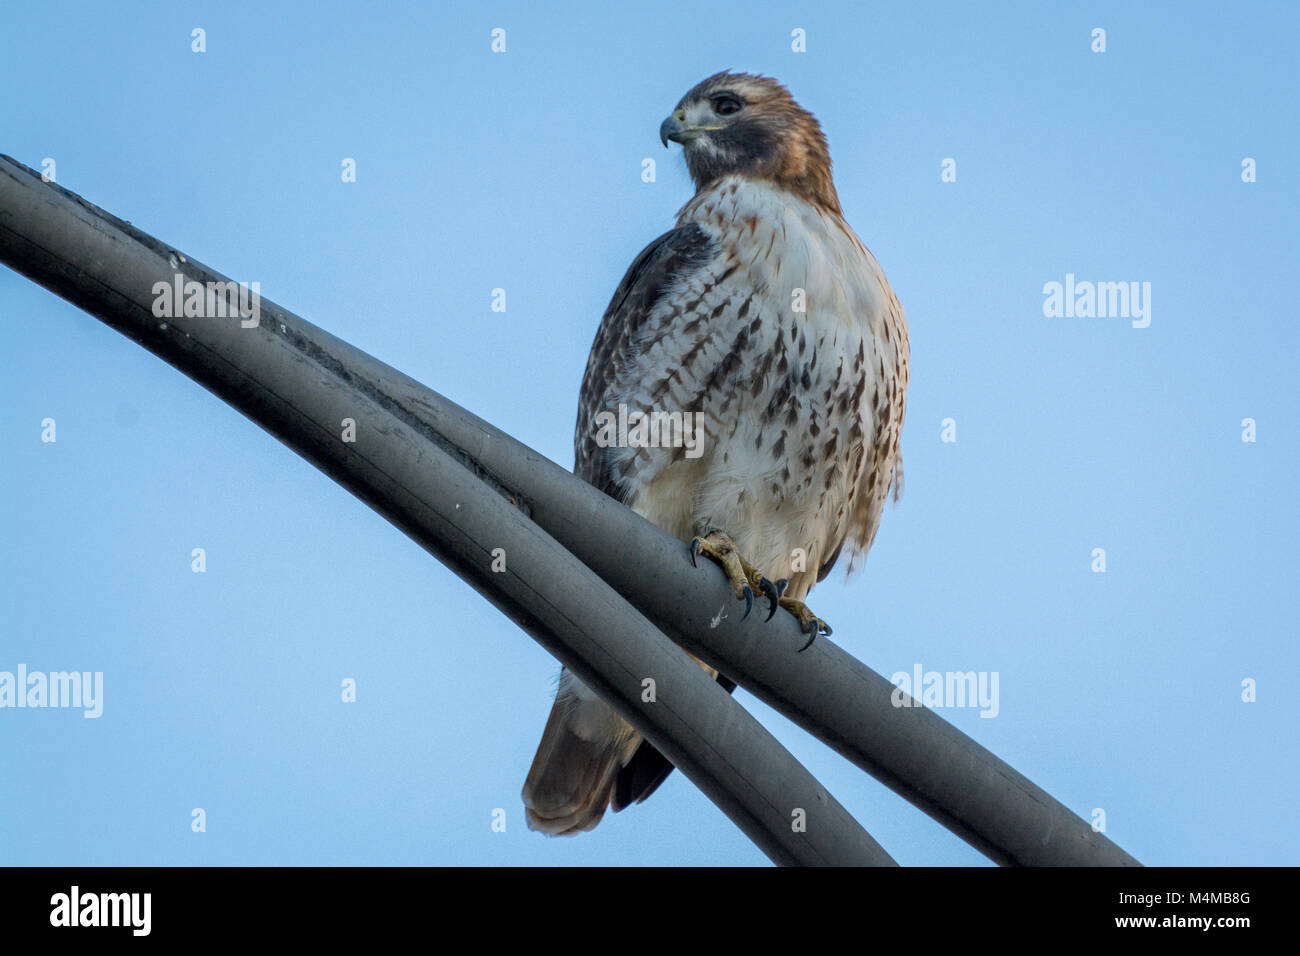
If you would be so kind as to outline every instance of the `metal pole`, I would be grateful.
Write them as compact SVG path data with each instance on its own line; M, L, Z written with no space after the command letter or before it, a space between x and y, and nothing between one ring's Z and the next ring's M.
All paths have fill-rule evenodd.
M174 283L177 272L202 283L225 279L5 158L0 163L0 259L121 331L233 405L374 508L451 568L583 679L672 760L776 863L811 865L895 865L893 860L825 789L745 710L607 584L529 519L500 488L480 480L371 387L385 367L362 352L340 355L339 342L264 299L256 327L243 328L239 317L154 316L155 283ZM342 440L345 418L354 421L355 442ZM654 700L643 700L644 679L655 680Z
M782 613L766 623L732 614L714 626L710 616L717 608L733 606L723 573L710 562L692 570L682 543L519 442L446 399L407 378L395 375L381 385L389 395L490 474L528 499L533 519L592 568L682 647L712 665L997 862L1006 865L1055 866L1139 866L1137 860L1011 766L927 708L894 706L894 684L821 636L805 653L796 652L807 641L792 616Z
M326 369L348 369L360 388L397 418L518 501L543 529L600 575L682 646L719 669L998 862L1031 865L1137 865L1137 861L1037 786L930 710L892 705L893 685L823 637L802 655L794 652L805 641L792 618L781 613L768 624L731 614L714 627L710 611L731 601L722 573L710 563L691 570L682 544L535 452L427 388L291 314L282 313L292 321L294 347L300 355ZM92 214L91 227L169 255L172 250L74 196L70 198ZM14 263L5 234L12 182L37 175L11 160L0 163L0 257ZM92 312L109 291L73 287L48 265L39 281Z

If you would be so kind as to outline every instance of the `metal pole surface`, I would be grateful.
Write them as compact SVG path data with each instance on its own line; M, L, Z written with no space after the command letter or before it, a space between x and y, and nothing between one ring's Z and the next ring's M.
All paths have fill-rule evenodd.
M928 709L893 705L894 686L824 637L802 654L796 652L806 639L791 616L781 613L765 624L756 613L743 623L734 612L715 622L713 610L734 603L721 570L708 562L693 570L681 543L529 448L431 390L290 313L276 310L286 321L282 337L298 355L327 371L347 371L370 399L518 503L535 522L659 626L666 635L787 716L996 861L1024 865L1139 865L1135 859L1014 769ZM13 194L39 189L55 190L89 212L84 228L138 244L164 257L180 254L61 189L41 184L38 175L11 160L0 161L0 258L92 313L120 291L65 264L68 276L41 254L23 268L24 245L12 236ZM171 361L149 334L129 325L121 331ZM89 262L75 244L64 250L73 264Z
M448 566L555 655L656 745L776 863L810 865L896 865L886 852L766 729L604 581L524 515L507 491L478 478L400 413L372 385L387 367L356 349L341 355L333 339L267 300L259 301L256 325L236 314L215 318L212 297L204 294L204 315L156 316L157 283L227 281L205 267L6 159L0 161L0 259L127 335L224 399L374 508ZM654 681L653 701L643 698L647 678ZM349 419L353 441L342 438Z

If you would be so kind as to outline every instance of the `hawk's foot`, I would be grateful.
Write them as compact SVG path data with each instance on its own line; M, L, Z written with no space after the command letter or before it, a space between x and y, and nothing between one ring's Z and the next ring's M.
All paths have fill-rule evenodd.
M696 536L690 543L690 554L693 566L696 566L696 554L703 554L720 564L731 582L736 599L746 601L746 611L742 618L747 617L752 608L755 590L767 596L770 603L767 621L774 615L787 582L774 583L765 577L758 569L739 554L732 539L722 531L714 530L703 536Z
M830 626L823 620L818 617L802 602L793 598L781 597L779 602L781 607L787 608L799 621L802 630L809 635L809 641L800 649L800 653L811 645L818 635L819 631L829 636L832 632Z

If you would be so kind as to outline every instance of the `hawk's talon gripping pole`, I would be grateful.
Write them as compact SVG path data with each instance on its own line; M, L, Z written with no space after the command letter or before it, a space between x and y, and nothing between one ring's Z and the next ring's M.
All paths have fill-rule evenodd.
M770 599L770 606L768 616L764 619L765 623L771 620L779 606L779 600L788 584L788 580L783 579L775 583L763 576L760 585L761 590Z

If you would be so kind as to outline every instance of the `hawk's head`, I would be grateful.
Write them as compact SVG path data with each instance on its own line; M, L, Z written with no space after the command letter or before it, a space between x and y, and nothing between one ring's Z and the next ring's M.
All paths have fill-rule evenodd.
M838 215L840 206L831 175L831 165L825 137L816 118L797 104L783 85L769 77L723 71L702 81L687 93L659 129L665 147L669 139L682 144L691 179L699 189L725 175L736 174L770 181Z

